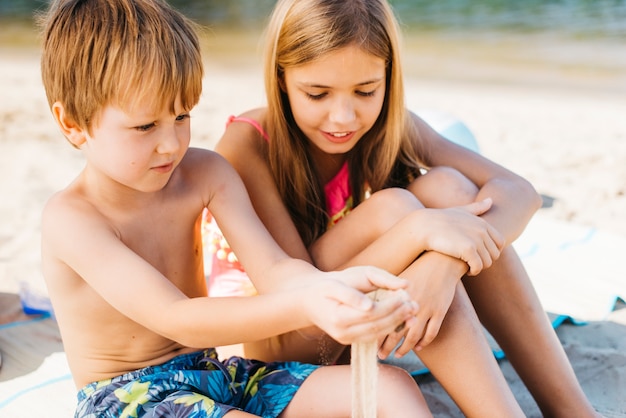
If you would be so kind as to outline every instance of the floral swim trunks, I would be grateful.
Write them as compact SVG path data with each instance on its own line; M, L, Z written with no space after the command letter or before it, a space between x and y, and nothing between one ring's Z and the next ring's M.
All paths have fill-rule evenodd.
M169 417L176 416L185 417L212 418L222 417L230 410L240 410L262 417L277 417L286 407L304 381L318 366L294 362L280 362L268 363L236 357L223 361L218 360L216 351L212 348L202 351L180 355L161 365L148 367L113 378L89 384L77 393L78 403L75 417Z

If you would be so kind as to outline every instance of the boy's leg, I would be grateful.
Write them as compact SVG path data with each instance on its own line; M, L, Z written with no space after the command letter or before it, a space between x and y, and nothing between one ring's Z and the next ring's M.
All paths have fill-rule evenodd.
M350 366L326 366L318 369L307 378L285 410L280 416L284 418L293 417L299 418L332 416L351 418L352 404L351 371ZM380 365L379 369L377 397L377 418L401 418L406 417L416 418L432 416L418 386L410 375L403 370L392 366Z

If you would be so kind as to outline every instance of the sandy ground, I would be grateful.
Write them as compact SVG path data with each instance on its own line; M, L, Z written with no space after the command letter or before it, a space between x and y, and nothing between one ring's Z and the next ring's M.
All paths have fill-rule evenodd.
M563 44L558 40L533 37L496 41L492 38L460 39L453 37L424 37L407 44L406 65L408 104L412 109L427 109L448 112L463 120L477 136L483 154L529 179L552 206L541 210L543 216L589 226L626 237L626 76L625 49L619 45L572 43ZM16 293L20 282L42 283L39 268L39 223L40 211L49 195L70 181L83 165L81 154L67 144L53 124L39 77L38 52L28 44L19 48L0 45L0 292ZM201 102L193 113L193 144L210 148L220 136L227 116L263 104L261 71L254 43L245 37L237 40L215 37L207 42L205 90ZM606 321L595 322L584 327L563 326L558 333L592 402L607 416L626 416L626 309L612 313ZM455 416L458 412L434 381L425 378L423 387L439 416ZM538 416L537 408L505 360L502 366L528 416ZM237 44L232 48L226 48L229 42Z

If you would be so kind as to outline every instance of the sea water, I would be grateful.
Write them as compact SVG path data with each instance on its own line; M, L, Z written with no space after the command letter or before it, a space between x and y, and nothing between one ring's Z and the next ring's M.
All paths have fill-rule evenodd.
M626 0L570 0L566 1L544 0L483 0L479 1L459 0L389 0L404 29L454 30L463 31L497 30L507 32L523 32L556 31L576 37L610 37L622 40L626 34ZM216 27L263 28L276 0L168 0L170 4L194 20ZM32 16L33 11L44 9L49 2L45 0L0 0L0 18L28 18Z
M626 0L482 0L389 0L399 20L403 41L402 54L405 79L467 81L474 83L497 83L532 87L594 92L615 95L626 94L626 5ZM209 28L206 32L206 56L219 65L257 65L261 73L260 38L276 0L169 0L170 4L192 19ZM48 0L0 0L0 43L15 42L13 32L17 21L32 28L33 12L47 8Z

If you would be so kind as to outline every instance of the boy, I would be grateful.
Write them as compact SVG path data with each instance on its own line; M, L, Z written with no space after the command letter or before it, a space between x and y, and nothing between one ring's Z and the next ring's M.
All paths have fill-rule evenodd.
M202 67L198 40L189 21L160 0L64 0L54 1L41 21L43 29L42 77L52 113L63 135L85 155L86 165L72 183L51 198L44 209L42 223L42 267L78 393L77 416L234 416L262 416L349 415L350 371L340 366L323 368L297 363L262 363L234 357L222 363L212 347L259 339L308 326L318 326L343 343L382 337L414 316L416 308L399 294L375 304L360 292L380 287L400 289L405 282L372 268L351 269L340 273L321 273L305 262L288 258L262 226L235 171L213 151L189 149L190 131L189 113L201 95ZM208 299L203 269L200 227L201 211L209 208L262 295L251 298ZM416 385L407 383L409 376L397 369L381 368L381 416L412 416L428 409Z

